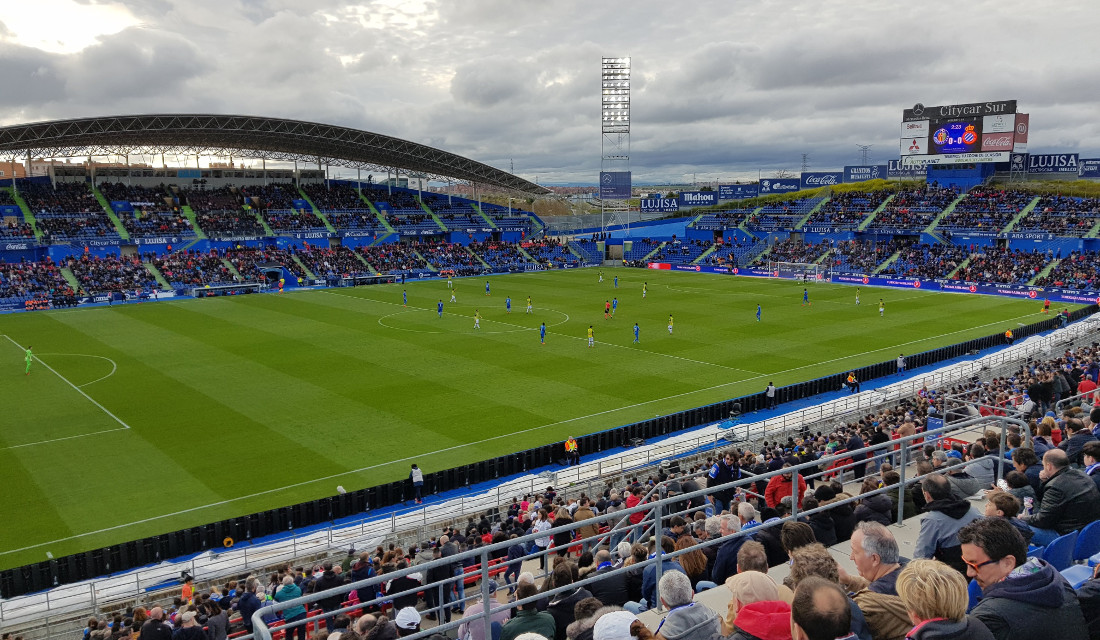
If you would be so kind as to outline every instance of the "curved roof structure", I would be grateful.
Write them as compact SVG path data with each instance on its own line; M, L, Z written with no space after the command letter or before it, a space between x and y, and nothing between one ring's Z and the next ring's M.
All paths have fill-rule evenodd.
M528 194L541 195L550 191L529 181L479 162L451 153L398 138L351 128L296 120L255 116L198 114L155 114L98 117L51 121L0 127L0 157L84 157L98 155L144 154L237 156L333 165L377 171L400 170L434 179L465 181Z

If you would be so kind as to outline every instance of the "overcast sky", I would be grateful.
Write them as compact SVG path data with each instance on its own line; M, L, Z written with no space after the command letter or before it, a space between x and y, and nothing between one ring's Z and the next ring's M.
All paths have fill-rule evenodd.
M360 128L436 146L495 166L544 183L595 182L600 165L600 56L631 56L633 66L631 153L634 181L723 180L783 169L798 170L804 152L814 170L837 169L860 160L859 144L870 144L875 164L897 158L901 111L918 102L931 105L1018 98L1020 111L1031 112L1030 151L1078 151L1085 157L1100 157L1100 7L1095 0L1048 2L951 0L898 3L881 0L724 2L491 0L337 2L333 0L0 0L0 124L100 115L163 112L237 113L297 118Z

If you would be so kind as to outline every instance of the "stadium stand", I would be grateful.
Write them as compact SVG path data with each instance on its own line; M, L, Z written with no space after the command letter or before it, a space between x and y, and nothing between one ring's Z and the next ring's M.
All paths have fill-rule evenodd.
M972 230L1000 231L1036 196L1030 193L1016 190L994 189L976 187L970 191L951 213L940 222L939 228L955 231Z
M263 211L276 210L289 210L294 209L294 200L299 199L299 195L293 184L271 184L260 186L253 185L242 187L240 191L245 203L255 208L259 208Z
M1059 196L1043 196L1039 200L1032 212L1021 221L1015 229L1020 232L1046 232L1061 236L1082 237L1100 220L1100 199Z
M323 184L319 183L310 183L302 186L302 190L306 193L312 203L322 212L335 211L345 211L349 212L360 211L369 212L369 208L359 196L355 189L346 184L340 183Z
M886 266L879 274L925 279L944 278L953 272L961 263L967 259L969 252L966 248L954 245L940 244L930 245L922 243L911 245L902 249L898 259Z
M257 220L253 212L242 209L242 200L239 193L230 186L208 190L182 190L180 196L185 199L195 213L198 226L211 238L229 237L256 237L265 236L266 232Z
M479 255L482 259L493 267L509 269L523 270L525 264L530 264L515 244L495 241L485 241L468 245L469 249Z
M1075 251L1061 261L1043 277L1038 279L1036 283L1039 286L1054 286L1075 289L1095 290L1100 284L1100 255L1096 252L1079 252Z
M346 247L339 246L334 248L314 247L309 247L297 252L297 256L307 268L319 277L348 277L371 274L369 268L357 258L354 252Z
M76 242L93 239L104 240L120 240L117 231L86 183L71 183L59 182L54 185L35 183L29 183L20 188L20 193L35 217L37 226L43 233L43 241L47 243L60 242Z
M905 189L898 191L894 197L869 225L869 229L889 229L918 231L927 227L959 194L956 190L929 185L919 189Z
M1026 252L999 248L987 247L971 256L971 262L957 271L955 278L959 280L999 283L1026 283L1040 273L1052 257L1044 252Z
M600 264L603 260L603 256L599 250L596 241L585 239L575 239L569 243L569 247L575 251L581 256L584 263L591 264Z
M810 217L806 224L811 225L826 225L836 228L854 228L860 224L866 216L877 209L893 192L885 190L866 192L853 191L833 193L828 201Z
M692 224L695 228L707 230L721 230L736 227L746 220L753 210L749 209L740 209L704 214Z
M149 188L105 182L97 187L109 202L129 202L133 211L116 209L115 213L127 231L132 236L169 236L192 237L196 235L189 222L174 203L174 196L165 185L155 188Z
M413 249L418 251L432 266L441 271L452 271L459 276L480 274L484 271L484 267L477 258L460 245L443 243L412 245Z
M232 283L237 279L216 251L201 253L188 250L176 253L159 255L152 253L146 254L145 258L153 264L175 289L199 285Z
M757 264L765 264L770 261L805 263L813 263L825 253L829 248L825 243L808 243L796 238L788 238L775 242L772 246L771 251L763 255L757 260Z
M369 247L361 247L357 249L366 261L378 272L386 274L412 274L429 271L423 260L417 256L411 245L392 243L384 245Z
M92 295L109 293L140 292L148 292L157 287L156 281L137 256L124 257L114 256L101 257L85 255L78 258L70 258L65 264L77 278L83 291Z
M894 240L884 243L878 243L867 241L851 240L836 243L834 252L829 258L833 271L841 273L872 274L876 267L895 252L901 250L909 244L902 241Z
M690 264L712 246L712 243L700 240L680 240L674 238L658 251L651 260L676 264Z
M640 261L648 255L661 244L660 240L648 238L641 238L633 241L630 249L624 252L624 261L631 263Z
M561 267L565 265L577 266L581 261L561 243L551 238L545 238L540 240L522 243L523 248L540 263L548 267Z
M763 206L758 215L747 223L748 227L755 230L769 232L790 229L811 211L821 202L822 198L802 198Z

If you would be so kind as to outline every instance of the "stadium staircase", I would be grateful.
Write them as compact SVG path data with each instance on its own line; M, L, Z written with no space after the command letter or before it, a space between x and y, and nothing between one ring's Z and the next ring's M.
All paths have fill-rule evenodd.
M878 214L885 210L891 201L896 197L897 193L892 194L886 199L861 222L857 227L857 231L863 231L871 224Z
M429 206L424 203L418 196L417 201L420 206L425 212L429 214L435 223L439 226L441 230L445 232L448 230L446 226L438 216L431 210Z
M654 257L661 249L665 247L669 243L666 241L661 243L644 257L642 258L643 262L648 261Z
M301 260L297 255L293 255L292 258L295 263L300 267L309 279L313 280L317 278L317 277Z
M90 186L94 195L103 208L106 214L111 221L122 240L130 240L129 234L108 201L97 188L93 182Z
M899 259L901 251L896 251L873 270L871 275L875 275L879 273L885 269L891 264Z
M362 255L359 251L351 250L352 254L363 264L368 268L371 275L378 275L379 273Z
M383 213L379 211L369 199L359 190L358 194L360 198L376 216L388 233L377 240L381 240L390 235L396 233L396 230L391 226ZM379 241L375 241L372 245L376 245Z
M949 279L953 278L959 271L967 267L971 261L971 257L969 256L961 262L956 268L946 275L946 278Z
M276 235L264 219L259 209L254 209L253 213L257 221L265 231L266 236L270 237Z
M322 212L315 205L303 189L299 188L298 192L302 199L309 203L313 213L316 216L324 223L329 232L336 233L336 229Z
M496 229L499 228L492 219L491 217L484 213L484 211L476 204L471 202L469 205L481 217L489 224L491 228Z
M709 211L708 213L704 213L700 214L693 219L688 225L685 226L689 227L694 228L696 224L700 219L706 215L708 215Z
M13 199L20 208L23 214L24 221L34 229L36 239L40 241L43 234L37 227L35 219L27 203L18 192L13 188L4 188L12 194Z
M578 252L566 243L566 249L575 256L577 257L581 264L584 264L585 260L584 256L583 256Z
M535 264L539 264L539 261L529 254L522 246L517 244L516 247L521 254L530 262Z
M66 281L75 292L80 292L82 288L80 283L69 267L62 267L59 271Z
M1005 228L1001 230L1001 233L1006 233L1011 232L1020 221L1032 212L1040 200L1040 196L1037 196L1027 205L1007 224Z
M1089 231L1084 237L1087 238L1093 238L1100 237L1100 219Z
M159 270L153 263L144 260L142 263L146 269L154 278L160 286L162 291L172 291L173 289L171 285Z
M801 230L804 226L812 217L815 214L832 198L830 197L826 197L821 200L800 220L791 228L794 230Z
M813 261L812 264L822 264L829 256L835 252L835 249L830 248L826 250L823 254Z
M1047 276L1062 260L1061 258L1055 258L1034 277L1028 281L1028 285L1034 285L1039 279Z
M479 261L483 266L488 269L492 269L492 266L488 263L478 254L467 246L462 247L473 257Z
M237 269L228 258L222 256L221 260L222 262L238 280L243 281L240 273Z
M196 241L198 240L207 239L208 237L200 227L197 221L197 217L192 208L188 205L183 205L181 208L181 213L190 221L191 225L197 236Z
M703 264L703 262L708 256L716 251L717 246L713 244L704 251L701 255L691 262L692 265Z
M933 232L940 222L954 211L956 207L963 199L967 197L967 193L962 193L943 210L924 230L925 233L929 233ZM941 242L947 243L941 237L940 238Z
M429 262L419 251L414 249L412 252L420 261L426 265L428 269L432 270L436 270L436 267Z

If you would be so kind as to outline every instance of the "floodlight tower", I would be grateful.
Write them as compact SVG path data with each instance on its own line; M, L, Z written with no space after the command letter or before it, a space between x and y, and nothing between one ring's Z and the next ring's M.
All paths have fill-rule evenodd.
M604 232L610 224L625 224L629 236L630 156L630 57L603 57L601 79L601 177L600 181L601 227ZM626 196L605 197L605 180L620 179L625 172ZM613 174L618 178L609 178Z

